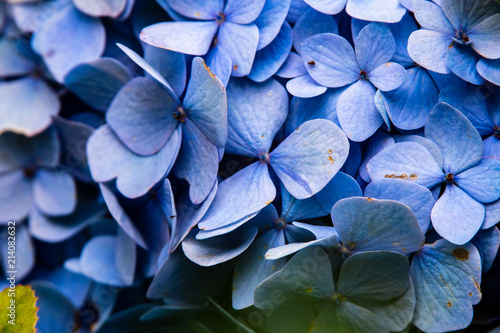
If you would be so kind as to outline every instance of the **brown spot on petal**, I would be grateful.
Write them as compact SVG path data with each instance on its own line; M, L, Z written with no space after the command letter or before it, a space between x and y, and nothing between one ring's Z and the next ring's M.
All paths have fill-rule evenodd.
M462 260L467 260L469 256L469 253L466 249L462 248L458 248L453 251L453 254L457 259Z
M333 165L334 161L332 157L330 156L329 155L328 159Z
M310 287L309 288L308 287L306 291L309 293L310 293L314 290Z
M410 177L411 180L413 180L417 179L418 175L417 177L417 174L411 174Z
M236 63L233 67L234 70L237 70L238 69L238 65Z
M315 61L312 60L308 62L308 65L313 66L315 65Z
M452 303L448 301L447 303L447 307L451 307Z

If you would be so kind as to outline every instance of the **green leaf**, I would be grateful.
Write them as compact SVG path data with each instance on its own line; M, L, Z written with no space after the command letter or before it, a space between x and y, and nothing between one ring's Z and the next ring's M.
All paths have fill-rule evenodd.
M5 333L26 332L24 333L35 332L35 326L38 320L37 311L38 313L38 308L36 305L37 298L30 286L17 285L14 291L6 287L0 294L0 319L0 332ZM12 313L13 309L9 309L14 304L16 312ZM3 318L7 318L6 322Z

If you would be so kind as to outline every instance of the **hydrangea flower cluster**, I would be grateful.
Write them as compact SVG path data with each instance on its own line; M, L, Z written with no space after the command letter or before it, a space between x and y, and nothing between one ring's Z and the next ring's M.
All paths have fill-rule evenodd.
M495 259L500 245L500 50L500 3L492 0L7 0L0 3L0 291L7 287L10 273L8 224L16 221L16 282L33 287L38 298L36 332L176 332L318 333L447 332L498 332L500 328L500 259Z

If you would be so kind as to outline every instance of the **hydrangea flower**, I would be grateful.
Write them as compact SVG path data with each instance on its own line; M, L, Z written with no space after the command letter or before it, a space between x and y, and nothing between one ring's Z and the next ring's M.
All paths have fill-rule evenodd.
M417 143L409 142L398 143L384 150L371 159L367 166L370 177L374 180L386 178L399 178L408 181L413 181L436 191L444 187L444 191L432 209L431 218L434 229L444 238L455 244L465 244L474 236L483 224L485 217L484 203L492 202L500 198L500 179L496 176L500 170L500 163L495 159L481 160L483 152L483 143L479 134L467 118L457 110L445 103L439 103L432 110L425 128L425 136L437 144L443 157L437 159L423 146Z
M433 1L418 0L414 2L413 9L416 19L423 28L410 34L408 42L408 51L413 60L427 69L444 74L452 72L466 81L475 84L481 84L485 82L478 71L478 68L489 77L497 70L488 59L500 59L500 48L498 43L500 39L498 28L500 24L500 16L497 3L486 0L481 0L472 2L447 0Z
M358 141L363 141L370 137L383 123L383 119L375 104L374 98L377 89L384 91L394 90L406 80L406 71L401 65L390 62L396 50L396 44L391 32L386 26L376 23L372 23L361 30L355 41L356 49L355 53L346 39L334 34L320 34L306 39L302 45L302 58L309 73L315 81L324 86L333 88L347 86L337 102L337 116L343 129L351 140Z

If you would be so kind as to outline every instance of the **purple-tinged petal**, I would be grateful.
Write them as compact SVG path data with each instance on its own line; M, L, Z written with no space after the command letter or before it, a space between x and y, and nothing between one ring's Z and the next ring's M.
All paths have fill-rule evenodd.
M249 74L251 70L257 49L259 38L259 31L256 25L252 23L245 25L238 24L226 21L221 25L219 33L217 37L218 43L226 52L230 57L232 61L232 76L241 77Z
M262 82L273 76L284 63L288 57L289 54L292 47L292 30L290 26L287 22L284 22L282 27L279 33L273 41L264 48L257 52L250 74L247 74L249 78L257 82Z
M337 35L329 33L323 33L307 38L302 44L302 55L304 63L309 73L315 81L324 86L329 87L341 87L354 82L360 77L360 70L352 47L347 40Z
M321 95L327 91L327 87L323 86L319 84L306 72L306 74L294 78L288 81L286 85L288 92L292 95L296 97L305 98L309 98L316 97Z
M141 196L147 192L166 175L172 166L177 156L181 141L181 135L180 130L175 131L165 145L155 154L148 156L144 156L136 155L125 147L107 125L103 125L93 133L88 142L87 147L87 152L89 160L89 166L93 179L98 182L106 182L116 178L118 190L127 197L134 198Z
M218 14L223 11L224 1L222 0L166 0L166 3L174 10L180 14L184 16L192 19L201 20L215 20Z
M106 119L110 127L121 141L131 150L136 154L145 155L150 155L159 151L167 142L175 130L179 123L174 117L174 112L180 107L175 97L164 89L154 81L148 78L141 77L137 77L128 82L117 94L106 114Z
M273 201L276 195L276 189L270 177L267 163L255 162L220 183L216 195L209 209L198 225L201 230L211 230L227 226L235 222L259 211L268 204ZM245 196L240 195L245 192Z
M123 11L124 11L127 4L127 0L113 0L95 1L77 0L73 0L74 5L81 11L86 14L90 16L99 17L107 17L118 18Z
M27 216L32 204L32 188L31 181L25 177L22 170L5 173L0 176L0 187L3 189L0 194L0 220L1 224L5 224L9 221L21 221Z
M364 27L359 33L354 42L355 46L356 56L359 66L362 70L369 74L383 64L388 63L393 56L396 50L396 43L391 31L386 25L378 23L371 23Z
M477 164L481 159L483 152L483 145L481 137L477 131L466 117L456 109L445 103L438 103L433 109L429 115L428 121L425 127L425 136L435 142L441 149L443 156L443 161L444 171L456 174L465 170Z
M50 71L58 82L63 82L66 74L74 67L79 64L92 61L98 59L104 51L106 38L104 26L99 19L90 17L83 14L71 5L69 5L51 17L40 29L35 32L32 43L35 50L41 55Z
M286 138L269 156L270 164L289 192L297 199L305 199L319 192L335 175L340 169L347 158L349 148L349 144L345 135L339 127L332 122L324 119L317 119L308 121L303 124Z
M464 46L457 43L453 43L448 47L446 56L449 69L455 74L461 78L468 82L476 85L480 85L484 83L484 80L479 74L476 67L477 63L480 58L478 54L474 52L470 46L466 45Z
M413 60L421 66L432 71L443 74L447 74L451 72L447 64L447 51L448 47L452 42L451 35L423 29L412 32L408 41L408 53Z
M205 55L208 51L219 26L217 21L195 22L197 21L184 21L182 22L168 22L158 23L147 27L142 30L140 35L140 39L147 44L157 47L173 51L193 55Z
M500 198L500 161L493 159L483 159L480 163L473 167L462 172L455 176L456 183L468 194L479 202L488 203L495 201Z
M413 142L402 142L391 146L383 150L372 158L367 165L368 172L372 180L388 178L405 179L403 180L415 182L428 188L431 188L442 182L444 176L442 170L437 163L429 151L423 145Z
M270 44L278 34L284 22L290 7L291 0L266 0L264 7L258 18L254 22L257 26L259 30L259 41L257 50L260 50Z
M30 59L19 50L16 46L15 42L10 40L8 37L2 37L0 40L0 77L16 76L21 75L27 74L33 70L35 65L34 61Z
M33 181L33 200L38 209L43 213L50 216L67 215L73 212L76 206L77 197L76 190L76 186L73 177L64 171L54 171L41 169L36 172Z
M246 79L232 79L227 88L228 94L228 138L225 151L231 154L259 157L263 153L268 153L274 138L276 134L282 126L286 118L288 110L288 96L283 86L274 79L258 84Z
M350 139L358 142L363 141L372 136L383 123L383 119L375 105L374 98L376 91L375 87L366 80L359 80L344 91L340 97L337 104L337 115L342 128Z
M32 136L45 130L52 122L52 116L58 114L60 107L60 103L58 97L52 90L43 80L29 77L25 77L17 80L11 81L0 82L0 99L2 102L0 105L0 133L10 131L28 136ZM30 98L23 98L28 95Z
M451 34L455 34L455 29L447 19L439 5L431 1L420 0L414 1L413 10L416 21L420 24L421 28L444 33Z
M182 249L187 258L199 265L204 267L218 265L234 258L238 256L246 250L251 244L255 238L258 232L257 227L250 227L242 230L238 229L232 233L204 240L198 240L194 238L187 238L182 243Z
M473 1L471 2L467 0L439 0L438 5L440 5L444 13L450 22L454 27L457 30L463 29L463 31L467 31L476 25L494 14L498 13L498 7L496 3L485 0Z
M266 0L228 0L225 6L224 10L224 14L227 20L234 23L241 24L247 24L251 23L256 20L259 15L263 9L265 4Z
M349 0L346 6L346 10L349 15L358 19L370 21L374 21L390 23L394 23L399 22L406 12L406 10L399 2L399 0L384 0L380 1L366 0Z
M293 45L297 53L301 55L301 46L303 41L312 36L323 33L329 33L338 34L338 26L336 21L331 15L327 15L319 12L311 8L310 8L302 14L299 19L295 24L293 30Z
M383 64L376 68L368 74L368 80L379 89L384 92L394 90L401 86L405 81L407 77L406 71L404 67L398 64L391 62Z
M183 107L187 116L198 128L211 143L221 147L225 145L227 140L227 98L226 91L220 80L212 74L202 58L196 57L192 63L191 76L183 103Z
M461 245L470 241L481 227L483 223L485 215L485 209L483 205L472 198L456 185L447 185L443 195L438 199L433 208L431 214L432 225L438 234L447 240L455 244Z

